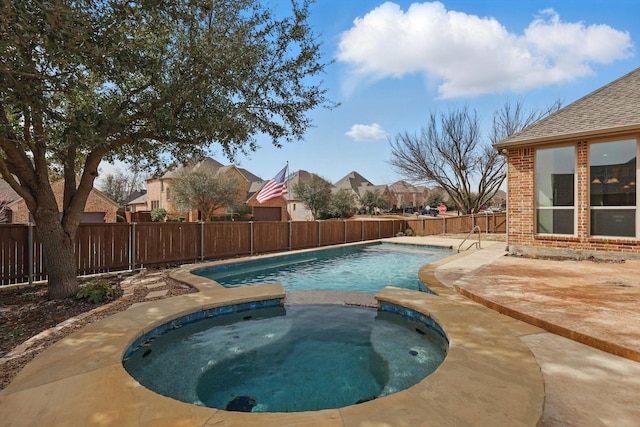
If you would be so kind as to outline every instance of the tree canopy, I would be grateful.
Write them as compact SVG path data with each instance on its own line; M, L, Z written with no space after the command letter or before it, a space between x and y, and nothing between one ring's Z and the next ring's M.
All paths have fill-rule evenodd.
M301 200L304 204L311 212L314 220L317 219L320 211L328 211L331 199L331 183L325 179L315 174L311 174L310 180L300 182L293 186L293 191L297 198Z
M331 195L327 214L331 217L336 218L347 218L352 217L356 209L356 195L350 190L342 188Z
M311 123L308 112L319 106L334 107L317 79L327 65L320 58L320 48L307 22L310 4L307 0L292 1L292 12L285 16L278 15L258 0L129 1L65 0L50 2L9 0L3 3L0 27L0 174L26 203L33 216L46 255L50 298L67 297L78 289L73 251L76 230L102 160L131 159L159 166L161 159L182 161L206 153L213 144L231 158L237 153L257 149L256 135L268 137L274 145L300 139ZM65 182L61 216L49 181L49 169L57 169Z
M182 211L199 210L203 221L210 221L213 214L216 209L224 207L233 206L237 204L239 195L244 193L241 188L241 184L235 177L223 174L217 174L212 170L206 170L196 169L174 180L172 184L173 197L177 208Z
M384 207L387 203L387 202L379 190L366 190L360 198L360 203L363 208L370 214L374 213L376 207L377 208Z

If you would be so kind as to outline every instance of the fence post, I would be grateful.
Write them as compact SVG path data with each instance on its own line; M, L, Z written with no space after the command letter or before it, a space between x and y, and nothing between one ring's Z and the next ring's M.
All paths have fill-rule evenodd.
M447 230L446 227L446 217L443 217L443 235L446 235Z
M343 228L344 242L346 245L347 241L347 221L345 220L343 220Z
M33 285L34 265L34 252L33 248L34 244L33 233L33 223L29 222L27 226L28 244L28 281L29 285Z
M132 224L131 222L129 229L130 233L129 240L130 244L129 253L129 269L134 271L135 267L135 259L136 259L135 255L136 251L135 232L136 223L134 221Z
M317 230L318 228L318 245L320 248L321 244L321 224L319 220L316 220L316 221L318 225Z
M381 237L381 229L380 225L381 225L380 219L378 219L378 239L382 238Z
M290 219L288 222L288 248L290 252L292 249L292 222Z
M361 241L362 241L366 240L364 238L364 220L361 220Z
M251 221L249 222L250 226L250 253L251 257L253 255L254 247L254 238L253 231L254 233L253 225L253 221Z
M204 222L202 221L200 221L200 227L199 225L200 233L200 261L203 261L204 259Z

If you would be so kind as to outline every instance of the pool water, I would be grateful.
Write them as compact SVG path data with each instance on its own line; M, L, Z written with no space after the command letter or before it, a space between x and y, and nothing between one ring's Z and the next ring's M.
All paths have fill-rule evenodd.
M295 290L333 290L377 293L387 285L416 290L420 290L419 270L422 266L439 260L451 255L450 251L446 249L412 245L388 243L376 243L378 244L361 245L289 255L261 260L255 260L227 265L210 267L194 271L195 274L212 279L226 287L230 287L266 283L281 283L286 291Z
M441 335L423 324L398 315L367 308L332 305L292 305L285 308L263 309L198 321L169 332L139 347L124 363L125 369L144 386L159 393L182 401L213 408L257 412L291 412L337 408L360 403L390 394L412 386L434 371L444 359L448 344Z

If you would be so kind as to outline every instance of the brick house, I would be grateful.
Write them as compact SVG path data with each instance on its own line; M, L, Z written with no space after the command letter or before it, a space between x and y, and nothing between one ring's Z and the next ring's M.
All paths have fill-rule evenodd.
M640 147L640 67L630 73L574 102L493 146L508 157L507 188L508 247L513 252L548 254L568 253L586 256L608 254L613 257L640 256L640 219L636 189L639 176L637 158Z
M302 200L298 196L293 189L297 184L308 181L312 177L312 173L305 170L298 170L287 177L287 188L288 194L279 199L285 200L285 213L290 220L295 221L308 221L313 219L312 212L307 208Z
M401 210L408 208L416 208L424 206L429 193L429 190L424 186L415 186L404 181L397 181L389 186L390 192L396 202L396 209Z
M94 187L88 197L83 215L81 219L81 223L115 223L118 207L116 203ZM9 185L6 181L0 179L0 203L4 203L7 208L7 223L26 223L30 222L30 213L25 202ZM58 180L51 184L53 190L60 210L62 205L64 186L63 180Z
M391 192L389 186L385 185L375 185L358 173L358 172L353 171L335 183L334 184L334 192L344 189L352 192L357 199L357 206L361 208L359 200L368 191L374 192L378 191L386 202L386 206L380 206L377 208L384 210L390 210L397 204L395 197Z
M150 211L157 208L163 208L167 210L169 218L183 217L188 222L194 222L199 220L199 212L195 210L190 212L182 212L176 207L172 193L172 184L175 180L196 169L206 169L218 174L235 177L241 184L241 190L238 194L237 205L244 205L248 197L252 183L260 180L257 176L246 170L233 165L226 166L211 158L207 158L192 165L180 166L169 171L160 177L147 179L146 184L147 194L129 203L127 208L139 212L143 210ZM233 213L230 206L217 209L214 213L215 217Z

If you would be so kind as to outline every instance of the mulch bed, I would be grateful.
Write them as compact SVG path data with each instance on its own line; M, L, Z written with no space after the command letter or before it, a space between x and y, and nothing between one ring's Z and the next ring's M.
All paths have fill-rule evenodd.
M49 346L86 325L123 310L138 302L160 299L198 291L193 288L170 279L167 271L163 271L161 279L166 285L152 290L168 290L166 296L152 299L144 299L150 290L143 286L134 287L133 295L99 304L92 303L72 297L61 300L49 301L47 286L37 285L11 289L0 289L0 390L4 389L27 363ZM12 351L29 339L49 329L49 332L36 339L27 348L20 351ZM65 321L74 317L79 319L66 327L51 329ZM145 271L135 277L141 278L154 271Z

